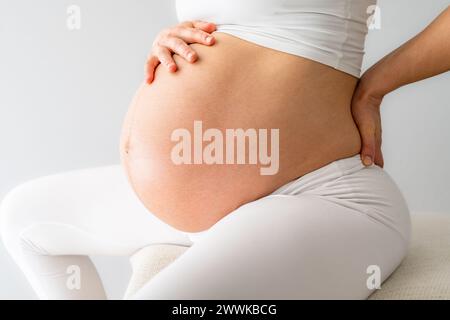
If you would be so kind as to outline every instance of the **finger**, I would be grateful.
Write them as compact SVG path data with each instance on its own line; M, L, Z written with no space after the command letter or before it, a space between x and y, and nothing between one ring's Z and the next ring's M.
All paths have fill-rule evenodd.
M171 50L172 52L177 54L185 59L190 62L192 62L196 61L197 57L197 55L195 51L187 44L182 40L178 38L174 37L166 37L160 41L159 45L167 48Z
M177 29L173 31L173 35L181 39L185 42L189 44L192 43L198 43L206 45L210 45L214 44L214 37L208 33L198 29L192 28L177 28Z
M154 75L156 67L160 64L160 62L157 56L153 55L152 55L148 61L146 66L147 78L147 83L150 84L152 83L154 79Z
M169 70L169 71L174 72L178 69L175 62L172 56L172 54L167 48L160 46L158 46L156 50L156 55L161 63L166 66Z
M377 130L376 131L376 147L375 154L374 163L379 166L382 167L384 166L384 161L381 148L382 144L382 138L381 129Z
M369 126L363 126L360 128L361 140L362 138L361 159L362 161L365 166L369 166L373 164L376 152L376 143L375 130L373 127Z
M381 148L376 151L376 155L375 158L374 163L382 168L384 167L384 159Z
M214 32L217 28L215 24L210 22L200 21L197 20L192 22L193 27L204 31L208 33L210 33Z
M190 28L193 28L194 26L193 22L191 21L185 21L180 23L177 25L179 26Z

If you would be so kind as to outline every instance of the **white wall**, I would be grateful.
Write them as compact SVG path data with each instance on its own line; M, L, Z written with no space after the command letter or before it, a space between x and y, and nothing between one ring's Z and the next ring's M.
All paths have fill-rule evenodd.
M35 177L71 169L118 163L118 139L123 118L132 95L143 75L144 62L154 36L162 27L176 23L173 1L139 0L70 0L0 0L0 199L13 186ZM450 117L450 73L403 88L387 96L383 105L384 143L386 167L404 192L412 210L445 211L450 213L450 150L449 146L450 130L447 122ZM444 8L450 4L449 0L422 1L418 0L381 0L382 29L369 32L365 68L420 31ZM0 244L0 298L34 298L33 293ZM120 298L129 275L129 266L125 258L95 258L111 297ZM66 26L66 8L72 4L80 5L82 12L82 28L78 31L69 31Z

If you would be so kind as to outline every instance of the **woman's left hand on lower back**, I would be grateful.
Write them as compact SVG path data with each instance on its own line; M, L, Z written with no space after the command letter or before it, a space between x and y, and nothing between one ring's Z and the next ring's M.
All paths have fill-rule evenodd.
M361 154L361 158L364 165L369 166L373 164L383 167L384 163L381 147L382 141L382 133L380 108L383 97L372 92L370 82L363 76L359 81L352 100L352 115L358 127L362 141Z

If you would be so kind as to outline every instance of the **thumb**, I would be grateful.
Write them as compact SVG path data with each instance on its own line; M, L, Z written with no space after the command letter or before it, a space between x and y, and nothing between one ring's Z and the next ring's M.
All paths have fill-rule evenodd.
M367 166L371 166L374 162L375 155L376 153L376 145L375 132L374 128L373 130L369 128L361 131L362 144L361 153L361 159L364 165Z

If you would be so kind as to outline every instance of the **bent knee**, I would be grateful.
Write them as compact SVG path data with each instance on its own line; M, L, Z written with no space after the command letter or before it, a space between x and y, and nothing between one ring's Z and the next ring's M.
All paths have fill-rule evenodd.
M38 216L38 213L43 203L48 202L48 197L45 196L49 192L42 183L42 179L35 179L16 186L10 191L9 191L0 203L0 237L7 247L11 240L16 241L19 237L20 233L28 226L34 222Z

